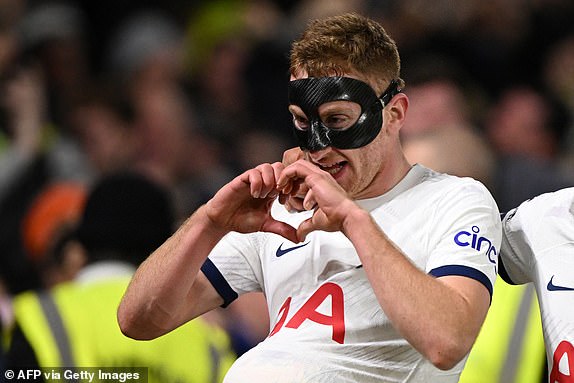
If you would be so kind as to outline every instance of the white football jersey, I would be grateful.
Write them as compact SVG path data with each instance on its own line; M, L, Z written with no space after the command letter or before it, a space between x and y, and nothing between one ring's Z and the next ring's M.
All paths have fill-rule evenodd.
M534 282L540 306L551 383L555 381L563 382L570 381L574 375L574 205L574 188L566 188L556 192L543 194L525 202L508 213L503 220L503 239L501 253L501 276L510 283L519 284Z
M225 381L230 383L275 382L457 382L465 361L448 371L440 371L424 358L396 331L379 304L352 243L342 233L317 231L309 234L303 243L293 243L278 235L266 233L240 234L231 232L214 249L202 269L228 305L239 294L254 291L263 291L266 297L271 321L270 335L262 342L242 356L229 371ZM403 180L387 193L378 197L356 202L370 213L388 236L417 267L433 276L461 275L478 280L492 293L501 238L500 218L497 206L487 189L475 180L436 173L416 164ZM310 216L311 212L289 213L277 202L272 209L273 216L294 226Z

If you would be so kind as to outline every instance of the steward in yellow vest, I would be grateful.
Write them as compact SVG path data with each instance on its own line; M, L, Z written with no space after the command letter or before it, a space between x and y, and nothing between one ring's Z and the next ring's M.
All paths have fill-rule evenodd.
M524 285L511 285L507 283L499 275L495 283L492 303L478 337L469 355L459 383L542 383L547 381L546 356L539 308L535 292L532 284Z
M127 371L133 367L143 367L147 372L147 383L205 383L220 382L236 357L227 334L223 329L200 317L155 340L149 341L137 341L124 336L120 331L116 315L119 303L137 266L172 233L173 219L169 195L164 189L143 176L130 173L108 175L99 181L89 194L77 229L59 245L63 262L67 259L85 259L85 264L72 281L61 283L48 290L26 292L16 296L13 302L15 325L10 338L5 367L9 369L43 367L48 371L52 368L104 368L115 367Z
M202 319L192 321L164 336L149 342L136 341L126 337L121 333L116 320L116 309L129 281L131 273L120 276L127 265L101 262L83 270L79 280L59 285L50 292L29 292L19 295L14 302L14 312L20 330L34 351L39 367L147 367L148 381L160 383L180 382L197 383L220 382L235 357L231 351L228 337L224 331ZM97 274L108 275L102 278Z

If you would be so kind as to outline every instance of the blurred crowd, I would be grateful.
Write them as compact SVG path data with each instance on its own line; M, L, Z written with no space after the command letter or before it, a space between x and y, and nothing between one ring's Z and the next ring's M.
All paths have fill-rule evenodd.
M402 55L405 91L411 100L406 124L402 132L407 156L437 170L479 179L489 187L503 212L536 195L574 184L574 3L570 0L436 0L432 2L417 0L220 0L108 1L0 0L0 278L7 296L31 289L50 286L62 276L46 275L46 254L54 247L62 219L73 221L77 211L62 217L63 206L52 213L40 214L37 203L43 192L56 185L65 185L64 201L82 201L83 192L102 176L127 169L143 173L171 190L177 218L180 222L236 174L259 163L279 161L285 149L295 146L287 106L288 46L310 19L353 10L380 21L395 39ZM265 312L238 306L235 312L241 319L226 327L257 323L252 329L235 330L238 353L266 334ZM9 308L0 304L0 316L9 321Z

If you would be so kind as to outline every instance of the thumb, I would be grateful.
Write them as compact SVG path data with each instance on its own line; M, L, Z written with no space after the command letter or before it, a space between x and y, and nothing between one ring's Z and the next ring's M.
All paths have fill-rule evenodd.
M303 221L298 227L296 231L296 234L298 239L296 243L300 242L304 242L307 235L311 232L315 230L314 225L313 227L312 217Z

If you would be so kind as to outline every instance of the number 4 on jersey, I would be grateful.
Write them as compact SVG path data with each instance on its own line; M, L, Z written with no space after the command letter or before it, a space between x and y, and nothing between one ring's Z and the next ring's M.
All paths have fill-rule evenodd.
M287 319L291 302L291 297L287 298L280 309L278 315L280 317L269 336L273 336L283 327L296 329L307 319L322 325L332 326L332 339L340 344L344 343L345 331L344 305L343 292L340 286L329 282L320 286L313 294L291 318L285 325ZM332 312L330 316L318 312L317 309L327 298L331 299Z

